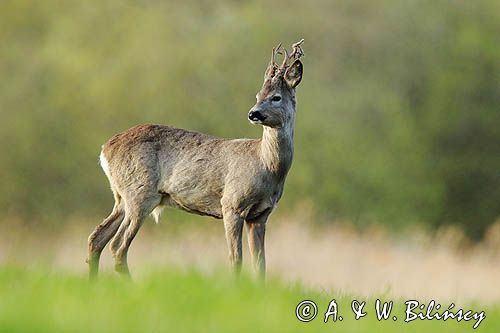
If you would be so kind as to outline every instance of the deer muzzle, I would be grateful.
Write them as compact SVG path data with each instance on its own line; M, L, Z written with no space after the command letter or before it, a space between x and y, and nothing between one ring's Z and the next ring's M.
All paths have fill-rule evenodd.
M266 116L262 114L263 113L259 110L257 110L251 109L248 115L248 119L252 122L256 123L260 123L263 122L266 118Z

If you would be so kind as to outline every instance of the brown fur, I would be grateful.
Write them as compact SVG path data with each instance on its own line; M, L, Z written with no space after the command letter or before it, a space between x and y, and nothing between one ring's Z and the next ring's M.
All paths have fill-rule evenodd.
M246 221L249 237L249 244L256 269L263 275L265 270L264 242L265 226L268 217L281 197L286 176L291 166L293 155L293 132L295 117L295 87L302 76L302 64L297 59L280 77L266 76L263 87L257 95L257 102L250 112L258 112L261 119L251 122L263 125L263 135L261 139L222 139L204 134L162 125L139 125L112 137L102 148L101 162L115 197L115 205L112 214L96 228L89 238L89 264L91 277L97 274L100 254L105 245L111 240L111 250L115 259L115 270L128 275L127 254L130 244L147 216L165 206L175 207L189 212L223 219L227 238L230 261L236 271L240 271L241 259L241 240L243 225Z

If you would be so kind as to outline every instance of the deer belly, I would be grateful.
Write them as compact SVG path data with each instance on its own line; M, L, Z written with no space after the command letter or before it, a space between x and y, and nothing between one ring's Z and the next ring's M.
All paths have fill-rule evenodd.
M168 196L167 204L195 214L212 216L218 218L222 218L221 198L224 184L223 183L224 176L221 168L207 168L206 163L201 160L195 160L189 159L177 164L182 165L173 169L168 177L165 177L165 181L160 187Z
M220 197L213 193L209 193L202 191L180 191L182 192L170 193L162 193L163 195L162 204L181 209L190 213L218 218L222 218L222 210L220 202Z

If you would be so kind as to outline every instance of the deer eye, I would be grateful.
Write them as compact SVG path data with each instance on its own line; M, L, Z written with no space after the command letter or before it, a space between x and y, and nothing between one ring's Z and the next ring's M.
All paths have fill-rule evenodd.
M277 102L281 100L281 96L277 95L273 96L270 101Z

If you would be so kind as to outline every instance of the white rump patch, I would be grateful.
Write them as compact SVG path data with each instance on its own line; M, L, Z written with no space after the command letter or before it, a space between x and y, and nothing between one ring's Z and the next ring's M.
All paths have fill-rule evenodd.
M102 151L99 157L100 163L100 164L104 172L108 178L109 179L111 179L109 168L109 166L108 162L104 156L103 152Z
M158 205L158 206L154 208L151 214L154 219L156 224L160 223L159 222L159 220L163 211L163 209L166 207L163 205Z

